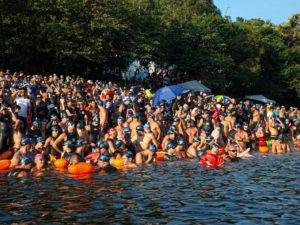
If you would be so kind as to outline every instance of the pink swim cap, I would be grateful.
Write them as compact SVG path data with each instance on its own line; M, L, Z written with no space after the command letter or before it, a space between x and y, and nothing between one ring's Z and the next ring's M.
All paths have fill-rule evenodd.
M42 154L38 154L36 155L35 156L34 162L35 161L36 162L42 158L43 158L43 155Z

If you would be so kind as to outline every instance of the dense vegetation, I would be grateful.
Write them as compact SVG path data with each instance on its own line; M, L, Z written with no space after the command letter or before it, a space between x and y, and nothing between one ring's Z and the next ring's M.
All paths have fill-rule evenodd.
M264 94L269 97L288 104L299 105L300 93L300 14L292 16L286 24L274 25L269 22L256 19L246 21L242 18L238 18L236 22L222 17L212 0L75 0L2 0L0 14L0 59L1 67L17 70L24 70L29 73L46 72L65 72L80 73L89 68L96 74L100 74L104 65L121 69L126 69L128 59L140 59L145 65L150 61L154 61L159 65L176 65L176 71L183 76L202 80L207 85L212 88L215 93L219 93L242 97L246 94Z

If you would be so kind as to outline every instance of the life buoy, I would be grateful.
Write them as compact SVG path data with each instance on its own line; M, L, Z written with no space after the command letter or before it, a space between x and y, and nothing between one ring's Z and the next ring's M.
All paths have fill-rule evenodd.
M0 156L0 160L2 160L11 159L14 153L12 150L10 150L3 152Z
M214 168L220 167L224 162L224 158L221 156L220 156L213 154L206 154L202 156L201 159L200 163L201 163L203 167Z
M223 147L221 148L219 148L219 150L218 154L223 155L221 154L225 154L225 148Z
M113 162L114 167L118 169L119 170L124 169L124 163L122 159L115 159Z
M161 151L163 150L159 150L156 152L156 156L155 160L158 162L163 161L164 160L165 152Z
M9 169L11 162L11 161L7 159L5 160L0 160L0 170L4 170Z
M94 170L94 166L88 163L84 162L80 162L74 165L69 166L68 168L68 172L71 174L79 175L81 174L92 173Z
M270 150L271 149L266 146L262 146L260 147L259 148L259 152L262 154L267 154Z
M58 159L54 161L54 166L57 168L66 168L67 167L69 163L66 159L62 158Z

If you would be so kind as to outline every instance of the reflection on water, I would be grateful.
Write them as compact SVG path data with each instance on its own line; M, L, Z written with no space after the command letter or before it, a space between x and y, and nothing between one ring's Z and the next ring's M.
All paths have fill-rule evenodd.
M230 224L234 223L245 224L300 224L300 181L299 177L300 167L298 161L300 153L295 152L287 155L257 155L251 160L245 160L237 164L226 165L226 169L210 170L205 170L195 161L185 161L159 164L143 167L135 171L125 171L116 175L103 176L95 175L88 177L71 177L66 173L58 171L51 171L47 175L35 178L17 179L7 178L0 174L0 224L7 223L51 223L59 224L79 222L84 223L149 224L200 224Z

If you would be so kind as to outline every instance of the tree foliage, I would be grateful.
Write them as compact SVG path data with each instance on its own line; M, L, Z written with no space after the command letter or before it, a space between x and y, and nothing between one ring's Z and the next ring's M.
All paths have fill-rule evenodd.
M155 62L160 65L175 65L178 73L185 78L201 80L216 92L241 97L247 94L264 94L271 98L291 104L299 104L300 94L300 14L295 14L285 23L276 26L269 22L258 19L246 20L238 17L235 23L222 17L218 8L214 5L212 0L76 0L2 0L0 15L0 59L1 67L27 71L29 73L51 72L74 73L80 73L86 71L88 67L96 74L101 75L101 69L104 65L125 70L129 59L138 59L145 65L151 61Z

